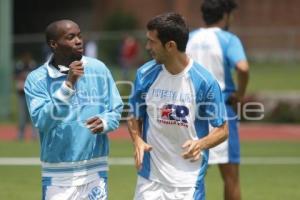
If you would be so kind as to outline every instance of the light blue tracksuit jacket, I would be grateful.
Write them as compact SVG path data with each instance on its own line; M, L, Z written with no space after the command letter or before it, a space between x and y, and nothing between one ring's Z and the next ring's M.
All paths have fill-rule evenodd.
M77 80L74 91L65 85L66 75L61 73L55 68L47 62L43 65L29 74L24 87L27 103L32 121L39 131L40 135L42 170L42 177L58 177L71 175L74 176L87 175L93 173L99 173L105 177L108 169L107 157L109 152L109 143L107 133L117 128L120 120L123 104L120 96L110 72L105 65L99 60L87 57L83 57L84 75ZM89 130L85 124L86 120L97 115L104 122L104 130L102 133L94 134Z

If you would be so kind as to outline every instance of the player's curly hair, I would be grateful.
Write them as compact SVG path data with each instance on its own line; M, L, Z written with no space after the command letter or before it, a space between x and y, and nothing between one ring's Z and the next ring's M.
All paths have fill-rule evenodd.
M237 3L234 1L236 0L203 0L203 2L201 6L202 15L204 22L208 25L210 25L216 23L222 19L225 13L228 14L230 14L233 10L237 8Z

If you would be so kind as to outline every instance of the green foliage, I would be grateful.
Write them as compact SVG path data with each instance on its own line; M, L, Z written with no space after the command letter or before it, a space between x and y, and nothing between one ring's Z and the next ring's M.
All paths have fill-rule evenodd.
M132 30L137 28L137 20L135 16L130 13L127 13L121 10L117 10L109 16L107 18L104 24L104 30L112 31L127 30Z
M121 42L121 37L120 39L108 40L100 40L99 56L99 57L105 64L110 65L118 65L119 61L120 48Z
M137 27L137 21L135 16L129 13L123 12L122 10L118 10L106 18L103 29L107 31L112 31L116 34L121 34L116 32L118 31L128 31L135 30ZM114 64L118 64L119 60L118 59L120 48L121 43L123 38L122 39L122 35L119 37L115 37L111 40L107 39L103 40L100 41L100 54L101 60L102 58L105 63Z

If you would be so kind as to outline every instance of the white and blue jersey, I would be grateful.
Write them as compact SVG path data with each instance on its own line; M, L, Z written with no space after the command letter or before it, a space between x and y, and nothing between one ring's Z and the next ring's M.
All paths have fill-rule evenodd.
M229 32L216 27L209 28L201 28L191 32L186 51L189 56L206 68L215 76L222 90L224 101L227 102L231 94L236 91L235 85L232 76L232 72L238 62L247 60L246 59L245 53L241 42L237 36ZM240 149L236 115L232 108L229 104L226 104L227 116L228 116L229 134L229 139L214 148L210 149L210 154L209 163L240 163Z
M109 143L107 133L118 127L123 105L122 101L111 74L107 68L101 61L87 57L83 57L84 75L77 80L74 91L65 85L66 75L60 72L48 62L37 69L31 72L27 78L24 88L28 107L33 124L38 128L40 136L41 153L43 185L74 186L82 185L90 182L98 178L107 176L108 164ZM87 128L85 124L86 120L97 115L104 122L104 129L102 133L94 134Z
M135 82L134 94L130 100L130 104L133 109L132 113L135 118L143 119L143 127L142 138L153 147L152 151L145 153L142 168L139 172L139 175L149 180L170 186L177 187L193 187L202 186L204 176L206 171L208 158L208 151L204 150L200 159L194 163L181 157L184 150L181 146L188 140L195 140L205 137L209 132L209 124L214 127L218 127L224 124L225 120L225 110L221 91L217 82L208 71L201 66L190 59L188 66L181 73L174 75L170 74L162 64L159 64L154 60L147 63L138 69Z

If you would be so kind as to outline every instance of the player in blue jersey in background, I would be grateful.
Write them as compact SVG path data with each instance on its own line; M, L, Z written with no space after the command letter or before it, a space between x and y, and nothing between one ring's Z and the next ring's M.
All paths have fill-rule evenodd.
M128 121L129 131L133 141L135 152L135 164L138 170L138 177L134 200L165 200L172 199L201 200L205 199L204 178L207 166L208 156L208 149L224 141L227 137L227 127L225 119L225 108L220 88L217 82L208 71L188 57L185 52L189 31L184 19L177 13L168 13L152 18L147 25L147 41L146 48L150 53L154 60L146 63L137 71L133 94L130 100L130 104L132 111ZM209 135L209 124L215 127Z
M118 127L123 105L122 101L110 72L103 62L96 59L83 56L83 42L79 26L71 20L62 20L51 23L46 30L46 40L53 53L47 62L29 74L25 84L25 91L27 103L33 124L38 128L40 136L42 172L43 199L50 200L101 199L107 199L107 179L109 143L107 134Z
M237 36L230 32L228 30L232 16L232 12L237 6L234 0L204 0L201 8L203 19L207 26L191 32L189 41L187 47L187 53L190 57L204 66L215 76L219 83L223 93L224 99L226 103L226 110L228 115L229 135L228 140L214 148L210 149L209 158L209 164L219 164L219 168L221 173L224 184L224 200L240 200L241 198L239 175L240 151L240 147L238 131L238 117L236 113L238 107L243 100L248 82L249 67L242 44ZM232 75L234 69L237 73L237 87L236 89Z

